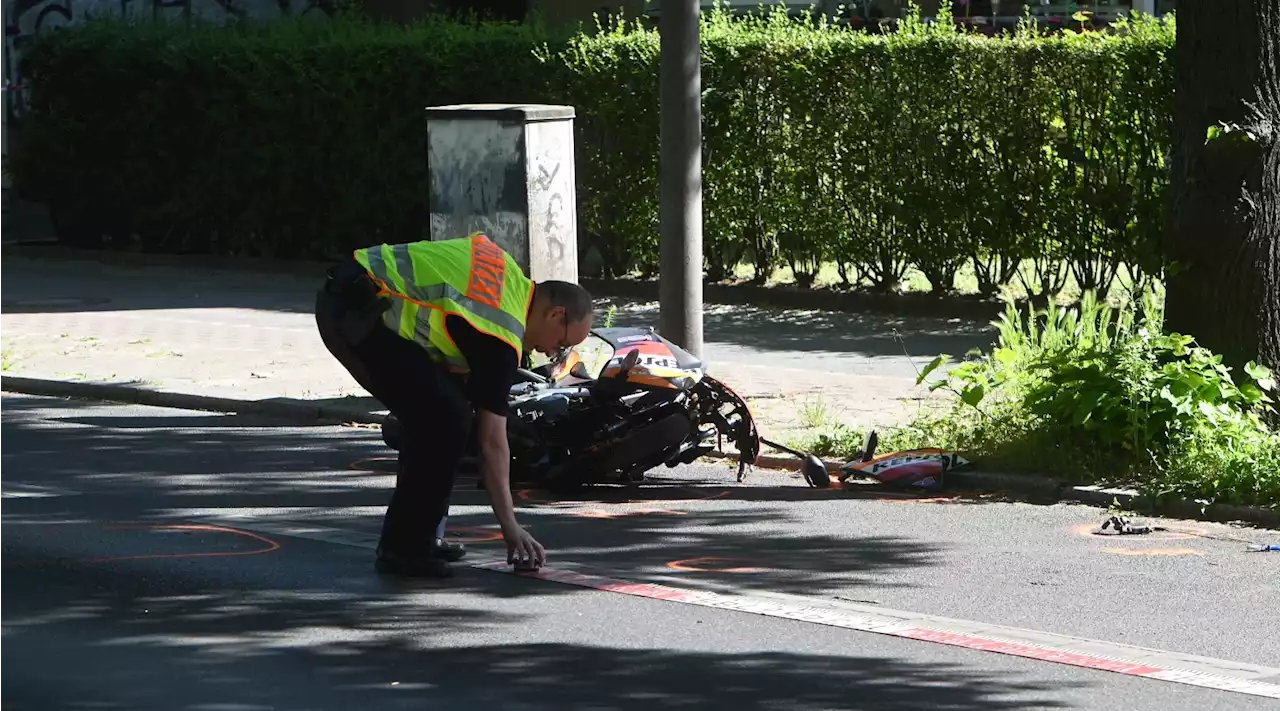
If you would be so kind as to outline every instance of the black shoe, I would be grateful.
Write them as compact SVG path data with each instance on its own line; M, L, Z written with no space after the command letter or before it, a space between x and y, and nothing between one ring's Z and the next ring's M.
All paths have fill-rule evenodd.
M439 553L439 555L449 562L457 562L466 556L467 552L464 544L448 542L442 539L436 539L436 549Z
M424 554L408 556L394 553L389 553L379 549L375 561L375 568L378 573L417 578L448 578L452 576L452 571L445 557L440 553L432 552Z

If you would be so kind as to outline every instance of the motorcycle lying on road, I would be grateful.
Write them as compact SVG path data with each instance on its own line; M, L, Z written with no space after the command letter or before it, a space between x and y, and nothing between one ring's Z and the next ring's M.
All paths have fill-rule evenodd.
M746 467L756 463L763 443L801 457L805 478L811 486L823 488L832 485L826 468L817 457L793 450L761 438L746 402L722 382L708 375L705 363L657 333L653 328L614 327L594 329L583 343L561 353L540 368L520 369L520 379L510 387L508 425L512 482L563 492L596 483L637 483L646 480L646 472L662 465L672 467L688 464L717 449L726 438L738 452L737 481L744 481ZM403 437L402 424L392 415L382 425L383 442L398 451ZM466 450L472 459L478 454L474 432Z

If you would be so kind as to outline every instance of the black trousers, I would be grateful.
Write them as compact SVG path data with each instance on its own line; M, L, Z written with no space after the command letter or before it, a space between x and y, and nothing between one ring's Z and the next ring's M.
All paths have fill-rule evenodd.
M381 321L374 287L357 263L349 260L332 269L316 297L316 325L327 348L363 388L390 410L403 425L403 442L399 453L396 485L384 518L379 549L385 552L410 556L431 553L437 526L448 511L449 500L473 421L472 409L459 379L431 360L424 349L392 332Z

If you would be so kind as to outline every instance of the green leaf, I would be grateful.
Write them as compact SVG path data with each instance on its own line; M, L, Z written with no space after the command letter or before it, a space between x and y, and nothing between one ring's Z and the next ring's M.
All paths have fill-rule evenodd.
M917 386L924 382L925 378L937 369L950 361L950 355L944 353L939 355L927 364L918 376L916 382Z
M965 388L960 395L961 401L968 405L975 407L985 398L986 391L983 385L979 384L975 384Z
M1200 412L1210 419L1211 422L1217 422L1218 417L1223 411L1216 405L1212 403L1204 401L1200 401L1198 405Z
M1005 348L1001 347L994 350L993 355L996 360L1002 364L1007 365L1011 365L1017 361L1018 355L1016 351L1010 348Z
M1270 369L1253 361L1251 361L1244 366L1244 371L1256 382L1257 386L1263 390L1269 391L1275 389L1275 380Z
M1074 424L1081 426L1087 424L1092 419L1094 412L1092 407L1088 406L1078 406L1074 414Z

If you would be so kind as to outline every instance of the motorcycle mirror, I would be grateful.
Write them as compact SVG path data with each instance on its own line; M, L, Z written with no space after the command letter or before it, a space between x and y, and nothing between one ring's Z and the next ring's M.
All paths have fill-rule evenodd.
M831 480L826 467L818 457L812 454L806 454L801 459L801 466L803 475L812 488L831 488Z
M622 363L617 376L619 380L624 380L629 376L630 372L635 366L639 360L640 354L638 350L633 350L626 355Z

